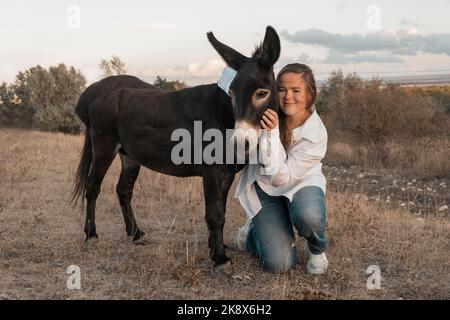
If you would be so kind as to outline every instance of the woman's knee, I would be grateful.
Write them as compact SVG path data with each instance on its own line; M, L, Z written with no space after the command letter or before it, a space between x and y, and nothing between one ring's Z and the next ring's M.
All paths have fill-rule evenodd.
M292 222L299 231L304 230L311 230L318 231L324 228L326 221L326 209L322 190L317 187L307 187L300 190L294 197L293 202L289 204L289 214Z
M265 270L275 273L282 273L287 271L295 266L298 262L298 258L297 251L295 246L291 246L285 250L281 250L267 254L264 256L260 257L262 264Z
M303 208L301 213L298 218L299 222L305 226L305 228L313 230L319 230L325 224L326 220L326 214L321 207L317 206L307 206Z

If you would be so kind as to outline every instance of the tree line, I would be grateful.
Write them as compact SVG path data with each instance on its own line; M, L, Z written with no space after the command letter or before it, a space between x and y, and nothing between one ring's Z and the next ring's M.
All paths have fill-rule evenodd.
M74 112L77 99L86 87L86 78L79 69L61 63L56 66L45 68L39 65L30 68L17 74L14 81L9 84L3 81L0 85L0 127L36 128L43 131L60 132L71 134L76 134L82 131L83 125ZM113 55L111 59L102 59L99 65L103 78L114 75L126 74L126 67L119 57ZM178 81L171 81L157 76L154 85L165 90L178 90L186 87L185 83Z
M435 134L442 135L448 134L448 126L450 114L450 87L425 89L406 89L394 84L388 84L379 79L364 81L355 73L344 75L341 70L332 73L320 90L316 103L317 108L326 123L329 133L334 136L347 135L358 137L358 140L377 143L396 136L411 136ZM78 134L84 127L74 112L77 99L86 87L86 78L80 71L71 66L60 64L47 69L38 65L18 73L11 85L4 82L0 85L0 126L33 128L45 131ZM126 67L119 57L113 55L112 58L101 60L99 66L103 77L127 73ZM157 76L153 84L164 90L179 90L187 86L178 80L172 81Z

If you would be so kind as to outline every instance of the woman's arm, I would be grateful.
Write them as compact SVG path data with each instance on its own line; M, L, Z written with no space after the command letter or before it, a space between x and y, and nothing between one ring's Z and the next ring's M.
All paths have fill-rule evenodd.
M294 144L289 151L288 157L280 140L279 134L274 134L269 138L262 134L260 141L261 162L265 165L261 173L261 177L275 187L280 187L286 185L292 184L303 178L306 173L323 159L325 155L327 147L327 138L314 142L304 138ZM275 150L275 154L270 156L264 157L264 155L268 155L271 148Z

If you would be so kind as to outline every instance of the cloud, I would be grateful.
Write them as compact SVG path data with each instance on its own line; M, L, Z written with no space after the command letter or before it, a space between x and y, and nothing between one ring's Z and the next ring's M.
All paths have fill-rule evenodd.
M314 62L312 58L307 54L303 52L299 55L282 55L277 62L274 68L277 74L277 72L283 67L288 64L295 63L300 63L309 65L310 64Z
M328 32L318 29L312 29L296 32L291 34L285 30L280 33L287 41L294 43L301 43L313 45L317 45L325 47L349 54L356 54L363 51L387 52L392 55L416 55L420 52L435 54L443 54L450 55L450 34L448 33L422 35L417 33L416 27L412 27L407 29L395 31L385 31L373 33L365 35L360 35L355 33L346 35Z
M311 63L312 61L312 60L308 54L304 53L303 53L298 57L298 61L301 63L308 64L306 63Z
M155 76L157 75L171 77L218 77L225 66L225 64L222 60L218 59L212 59L204 61L194 61L190 62L185 66L176 67L158 68L147 68L140 73L144 76Z
M344 2L340 0L338 0L337 4L336 5L336 10L339 11L345 10L347 8L347 4Z
M333 64L345 64L368 63L400 63L405 61L399 57L395 55L385 54L381 55L365 54L350 54L344 53L338 50L331 49L326 59L318 62L320 63Z
M212 59L205 62L203 61L197 61L189 63L187 67L188 72L191 74L199 76L213 76L219 74L224 69L225 65L225 64L222 60L216 59Z
M416 28L420 26L421 26L421 24L417 22L415 22L404 18L401 20L401 24L404 26L409 27L416 27Z

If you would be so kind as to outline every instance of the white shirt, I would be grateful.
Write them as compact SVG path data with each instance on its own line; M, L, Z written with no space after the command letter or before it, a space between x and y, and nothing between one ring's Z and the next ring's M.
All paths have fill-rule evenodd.
M260 211L262 207L254 186L255 180L263 191L272 196L285 196L292 202L293 195L302 188L308 186L318 186L326 193L326 180L322 172L322 160L325 155L327 147L327 132L325 127L314 107L314 111L303 125L292 130L292 142L287 154L281 142L278 128L272 129L270 134L261 134L259 138L260 155L266 154L270 144L278 151L277 156L263 158L264 166L260 164L250 164L244 167L237 185L234 197L238 199L251 220ZM219 85L222 89L228 88L233 78L228 77L226 81L219 81ZM266 175L262 169L268 168L277 168Z

